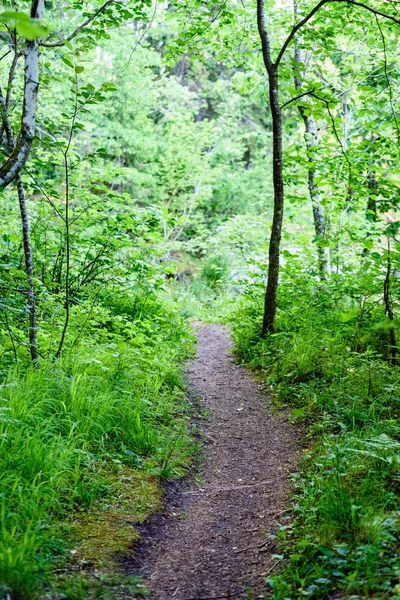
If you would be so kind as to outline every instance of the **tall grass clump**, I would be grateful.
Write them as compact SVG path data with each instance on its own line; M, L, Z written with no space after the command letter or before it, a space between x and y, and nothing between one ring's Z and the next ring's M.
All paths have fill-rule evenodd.
M87 511L103 498L112 496L114 483L113 472L116 464L160 476L173 476L187 461L190 445L185 426L186 416L185 395L179 366L191 347L191 338L176 314L152 316L135 323L121 317L122 308L118 306L118 320L107 314L107 327L98 316L97 324L98 332L67 352L60 361L43 361L40 371L32 370L21 364L12 369L0 385L0 469L1 477L0 500L1 523L0 534L0 596L24 600L36 597L48 582L50 572L66 553L71 535L68 525L73 515ZM177 437L171 458L170 440Z
M282 566L280 573L267 579L269 596L280 600L305 597L317 598L338 597L365 598L400 597L400 570L399 551L400 527L398 511L400 495L400 373L388 350L387 325L378 289L370 296L367 307L356 291L340 275L334 274L331 281L321 284L311 271L298 264L286 264L283 274L276 331L264 339L260 338L260 315L262 308L262 287L256 282L249 282L233 326L237 353L242 361L261 371L278 406L289 408L294 421L302 425L304 433L302 454L297 474L293 474L292 517L289 524L284 523L277 535Z

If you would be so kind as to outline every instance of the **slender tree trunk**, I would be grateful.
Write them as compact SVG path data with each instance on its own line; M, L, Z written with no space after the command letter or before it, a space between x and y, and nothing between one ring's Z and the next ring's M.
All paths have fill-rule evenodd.
M69 167L67 155L71 141L72 133L71 134L68 145L64 155L65 182L66 186L65 199L65 229L66 251L66 265L65 288L65 319L60 341L55 357L56 358L60 357L64 344L69 323L70 313L70 259L71 261L70 252L70 227L69 204ZM73 130L71 127L71 133Z
M23 242L25 265L28 287L28 301L29 323L29 344L31 357L35 368L39 368L39 357L37 341L36 301L34 283L34 272L29 227L29 222L23 183L19 172L16 177L16 181L22 226Z
M376 222L378 218L377 211L376 195L378 186L377 180L373 171L369 170L367 176L368 192L368 196L366 217L367 221Z
M65 232L66 250L65 254L66 264L65 287L65 319L60 341L59 346L55 355L55 359L60 357L64 345L69 324L70 314L70 279L71 257L70 224L70 197L69 174L69 163L68 154L71 146L77 114L78 114L78 83L76 75L75 77L75 105L74 112L71 123L67 145L64 152L65 193L65 216L64 220L65 224Z
M304 123L305 129L305 141L307 150L308 164L308 187L312 206L314 226L317 239L318 259L320 275L324 280L331 273L329 248L325 246L324 241L326 237L326 224L324 210L322 203L322 195L316 182L318 172L315 166L316 149L318 145L318 131L316 122L313 116L304 110L304 107L300 102L299 107L299 111ZM305 64L305 60L304 51L300 48L301 40L300 38L295 46L294 55L295 61L298 65ZM295 73L295 86L297 90L301 91L303 86L303 73Z
M272 332L274 328L277 304L277 294L279 278L280 256L280 248L284 207L283 161L282 128L282 113L279 102L279 84L278 75L274 66L272 68L269 75L269 96L272 119L273 131L273 175L274 197L274 210L269 249L269 258L268 279L265 297L262 333L264 335L268 332Z
M392 365L397 365L397 351L396 334L394 326L394 314L391 297L390 288L392 267L391 266L391 258L390 237L388 237L387 248L387 269L384 284L384 294L385 314L388 316L391 323L388 334L389 342L390 361Z
M19 203L21 220L25 265L25 270L27 278L28 290L29 340L30 353L34 366L38 369L40 365L37 341L36 297L35 294L33 261L29 228L29 220L23 184L20 173L16 172L15 178ZM8 108L7 100L4 99L0 89L0 104L3 111L2 120L7 140L7 145L10 152L12 152L15 146L13 135L7 112ZM12 68L15 70L15 66L13 62ZM8 104L10 101L10 96L8 96ZM16 357L15 347L14 347L14 353Z
M257 0L257 22L262 48L263 61L268 75L269 85L269 101L272 119L273 139L273 176L274 198L274 210L269 249L268 279L265 296L262 332L263 335L274 330L277 302L277 295L279 279L280 251L284 205L283 162L282 121L282 112L279 100L279 81L278 66L272 60L270 40L265 19L265 5L264 0Z
M377 207L376 200L376 196L378 185L375 175L373 171L369 170L367 175L367 179L368 195L367 204L365 216L368 223L376 223L378 219ZM364 247L362 254L362 256L367 256L369 252L368 248ZM371 232L367 230L367 241L371 236Z

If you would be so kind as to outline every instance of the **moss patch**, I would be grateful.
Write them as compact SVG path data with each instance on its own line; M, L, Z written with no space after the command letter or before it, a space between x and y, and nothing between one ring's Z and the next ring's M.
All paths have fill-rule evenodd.
M148 591L142 584L140 578L127 575L121 567L121 558L133 553L135 544L140 538L135 526L143 522L153 513L162 509L163 492L158 478L138 469L133 469L119 463L103 464L101 475L103 480L107 482L107 495L88 512L75 517L72 527L72 535L74 543L70 552L70 559L65 567L59 570L54 583L53 593L49 593L45 599L89 600L99 598L106 600L126 600L148 595Z
M83 566L88 566L100 569L117 568L116 558L122 554L126 554L138 540L140 536L134 526L143 522L153 513L162 508L162 490L158 479L141 471L122 466L118 472L111 475L113 482L113 491L112 498L105 500L95 513L91 512L77 518L73 527L73 533L76 540L76 546L71 552L73 562Z
M138 541L139 535L132 524L127 521L127 517L118 513L104 512L97 515L89 515L79 520L75 527L75 534L79 541L79 545L71 552L75 560L83 566L88 565L98 568L109 568L113 565L117 554L127 552L134 542Z

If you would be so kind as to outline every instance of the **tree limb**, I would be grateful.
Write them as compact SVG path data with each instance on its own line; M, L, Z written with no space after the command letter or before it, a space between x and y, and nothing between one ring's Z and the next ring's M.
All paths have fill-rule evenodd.
M335 122L334 117L331 111L328 100L312 92L310 95L314 98L324 103L325 105L331 121L334 134L337 141L341 148L342 153L349 167L349 172L352 173L352 165L348 157L344 146L337 130Z
M66 39L67 41L71 41L73 39L98 16L110 5L120 0L108 0L96 11L84 22L77 27L73 33L69 35ZM65 45L65 41L61 40L57 42L49 42L41 41L39 45L46 47L61 47Z
M397 133L397 143L400 147L400 129L399 124L394 106L393 99L393 92L391 82L389 77L388 68L387 56L386 43L385 37L380 23L376 14L375 18L380 35L382 41L382 45L384 58L384 70L385 76L389 90L390 106Z
M386 13L373 8L364 3L357 0L321 0L300 22L293 26L291 31L282 46L274 66L278 67L283 57L286 50L298 31L312 19L313 17L324 5L332 2L349 4L355 6L362 8L370 12L376 16L380 16L384 18L392 21L400 25L400 18Z
M282 109L286 107L292 103L306 96L311 95L314 93L314 89L310 90L308 90L292 98L279 107Z
M12 50L11 49L7 51L0 57L0 61L2 60L11 53Z

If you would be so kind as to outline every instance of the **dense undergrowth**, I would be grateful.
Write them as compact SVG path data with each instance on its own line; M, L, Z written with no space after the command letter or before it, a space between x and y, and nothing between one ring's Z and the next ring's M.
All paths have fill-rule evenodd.
M376 598L400 597L400 567L399 556L400 528L398 511L400 494L400 378L398 367L391 363L391 352L388 348L388 328L392 325L385 316L378 292L383 277L374 279L375 294L363 293L351 285L350 270L345 274L333 274L329 283L321 285L310 269L300 262L292 260L285 266L279 302L280 307L276 332L264 339L260 338L261 280L251 280L235 314L233 326L237 352L241 360L262 373L278 406L289 408L294 421L303 426L305 446L298 473L293 476L292 519L289 525L283 524L277 534L281 564L280 574L268 578L270 596L280 600L299 597L325 598L329 597Z
M240 360L262 371L280 405L289 406L294 419L303 425L309 447L294 479L293 524L279 530L283 570L268 582L276 599L309 596L399 597L398 530L400 432L399 419L398 331L400 254L398 250L399 129L395 103L398 94L398 14L389 1L381 12L378 2L310 2L288 3L113 1L32 2L4 0L0 17L1 61L0 209L0 596L11 600L117 598L145 592L136 579L121 578L114 558L127 554L138 535L131 524L142 521L161 504L160 479L182 475L194 452L180 367L193 346L186 322L193 317L209 322L232 323ZM276 226L283 211L282 179L285 198L277 329L263 340L260 336L269 249L279 249L280 225L269 244L273 214ZM259 42L256 5L263 10L272 43ZM270 46L276 93L269 95L264 62ZM38 75L27 76L31 59L39 76L39 92L27 91ZM323 283L320 279L330 260L334 273ZM17 155L12 181L3 179ZM293 17L302 19L301 32L293 29ZM44 19L35 24L32 18L44 8ZM278 133L282 129L284 154L277 158L281 144ZM24 139L24 153L14 151ZM23 128L32 120L30 135Z
M41 371L29 370L23 362L11 369L1 385L0 416L1 527L0 534L0 596L31 600L47 592L46 598L88 598L94 585L98 597L106 597L107 582L115 586L117 567L110 563L117 553L127 552L138 536L131 523L139 523L160 506L161 492L159 480L181 475L189 464L192 447L187 426L187 404L180 366L192 348L192 338L180 317L153 296L139 313L130 298L118 297L112 306L99 306L86 334L79 344L67 350L61 361L42 361ZM111 571L114 579L102 581L99 575ZM90 573L97 569L97 577L90 583ZM129 581L125 578L123 582L127 590Z

